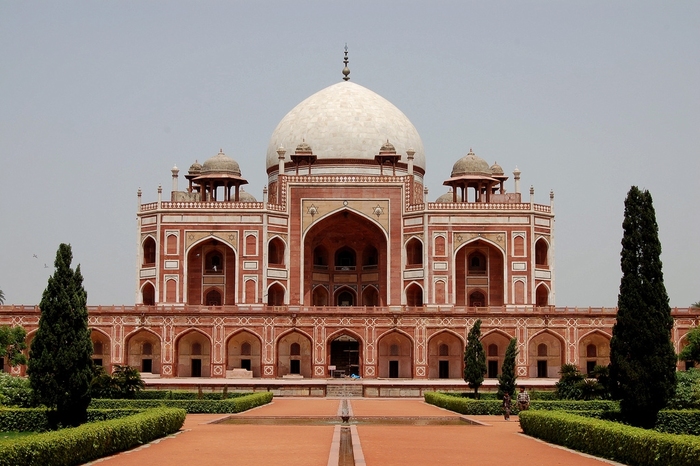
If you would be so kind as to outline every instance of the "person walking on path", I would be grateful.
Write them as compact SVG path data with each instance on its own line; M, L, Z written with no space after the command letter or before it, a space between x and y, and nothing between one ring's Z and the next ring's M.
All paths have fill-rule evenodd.
M511 407L511 399L510 395L506 392L503 397L503 412L505 420L507 421L510 419Z
M520 390L517 396L517 402L519 411L523 411L529 409L530 401L530 397L524 387L520 387Z

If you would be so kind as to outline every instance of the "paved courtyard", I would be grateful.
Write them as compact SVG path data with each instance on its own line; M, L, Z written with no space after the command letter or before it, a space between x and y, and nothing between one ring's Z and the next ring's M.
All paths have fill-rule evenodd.
M516 464L520 466L600 466L610 463L546 444L523 435L515 416L508 423L500 416L469 416L471 420L482 424L440 425L409 425L391 422L397 418L410 418L416 424L436 418L459 419L459 415L425 403L419 399L366 399L349 399L348 409L353 418L365 420L351 427L355 465L422 465L437 464L447 466ZM188 415L182 432L129 452L125 452L96 462L104 466L182 465L186 464L255 466L262 465L285 465L334 466L338 465L341 426L328 420L340 416L342 409L341 400L322 398L276 398L270 404L233 416L239 424L213 423L228 416L216 415Z

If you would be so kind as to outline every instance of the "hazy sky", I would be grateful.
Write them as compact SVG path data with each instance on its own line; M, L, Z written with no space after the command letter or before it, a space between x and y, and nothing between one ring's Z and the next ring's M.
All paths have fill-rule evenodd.
M652 192L662 243L665 280L672 306L684 307L700 299L700 222L698 214L700 162L700 2L520 1L501 2L323 1L117 1L45 2L0 0L0 285L8 303L37 305L52 269L56 251L61 241L73 245L74 264L81 263L90 305L134 304L136 280L136 191L142 187L144 202L155 202L159 183L168 199L174 163L184 172L195 159L202 162L222 149L239 162L250 192L261 201L268 139L280 119L301 100L341 79L343 45L349 44L351 79L388 99L408 116L420 133L425 147L430 201L442 194L453 163L470 149L490 163L497 161L510 176L516 165L522 172L522 192L534 185L536 202L548 204L550 189L555 191L556 235L556 304L560 306L615 306L620 278L619 258L624 197L632 184Z

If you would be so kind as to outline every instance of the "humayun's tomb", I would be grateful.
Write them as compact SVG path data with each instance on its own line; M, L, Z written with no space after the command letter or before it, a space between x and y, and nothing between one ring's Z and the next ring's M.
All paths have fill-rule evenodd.
M181 180L178 168L172 168L172 192L167 197L159 186L156 201L144 203L139 189L137 218L138 248L134 307L88 307L96 361L108 369L115 363L137 367L147 376L167 379L187 377L277 379L324 379L355 374L367 379L462 379L466 334L477 319L482 319L483 344L487 355L487 381L499 375L507 343L514 336L518 341L517 375L522 378L557 378L562 363L575 363L585 372L597 364L607 364L616 308L571 308L555 306L555 263L554 194L549 192L547 204L536 203L534 188L521 192L520 172L516 167L512 180L497 163L488 163L471 150L444 173L445 192L430 201L424 183L428 157L416 128L398 108L374 92L348 80L347 58L343 80L310 96L285 115L270 136L266 158L267 184L259 201L242 188L247 182L238 163L222 151L201 163L194 162ZM0 309L0 324L24 325L30 341L39 321L38 307L5 306ZM686 332L700 322L700 309L672 309L675 322L672 337L677 351L683 345ZM24 368L3 368L21 374Z

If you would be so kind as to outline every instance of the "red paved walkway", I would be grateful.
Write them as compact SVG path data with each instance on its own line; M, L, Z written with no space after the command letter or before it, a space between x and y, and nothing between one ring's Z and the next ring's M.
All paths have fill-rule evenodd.
M442 466L489 465L547 466L552 465L583 466L601 466L607 463L545 444L522 435L516 417L508 422L497 416L474 416L473 418L489 425L441 426L357 425L357 431L366 465L400 465L405 466L438 464ZM331 448L335 426L285 426L208 424L211 420L220 419L222 415L188 415L181 433L130 452L126 452L99 461L105 466L179 465L184 464L213 465L298 465L329 466L334 461ZM350 407L354 416L458 416L418 400L395 399L387 400L364 399L350 399ZM320 399L293 399L275 398L271 404L235 416L238 417L287 416L334 416L338 413L340 400Z

